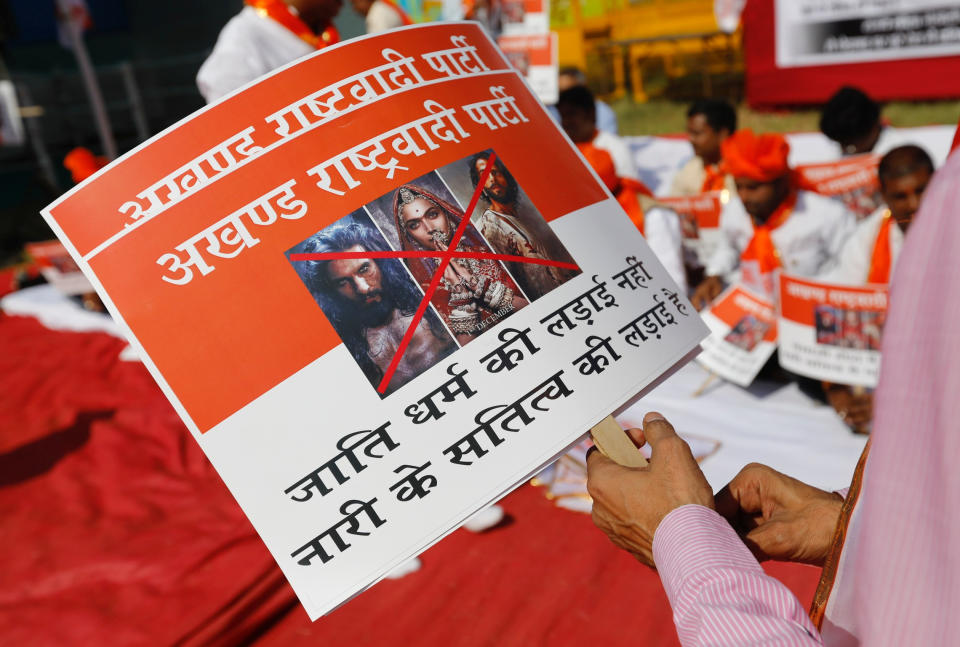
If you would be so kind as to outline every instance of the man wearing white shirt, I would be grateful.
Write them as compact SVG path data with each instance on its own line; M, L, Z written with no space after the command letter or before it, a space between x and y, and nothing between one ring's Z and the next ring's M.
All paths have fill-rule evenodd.
M768 134L759 136L748 129L738 131L723 143L723 158L728 170L735 180L739 199L732 199L725 205L720 221L721 239L706 265L706 277L696 289L691 299L695 307L702 308L722 292L724 285L739 277L744 285L773 299L776 272L781 271L800 276L816 276L830 260L834 258L854 227L854 216L839 202L794 187L787 161L789 146L781 135Z
M272 71L338 41L338 36L332 22L341 7L341 0L246 0L244 8L225 25L212 52L202 65L197 75L197 85L205 100L210 103Z
M931 158L921 147L908 145L893 149L881 159L878 169L881 195L886 203L871 215L860 222L837 256L834 265L823 273L821 277L825 281L851 285L870 283L888 283L908 228L919 207L923 193L932 177L934 168Z

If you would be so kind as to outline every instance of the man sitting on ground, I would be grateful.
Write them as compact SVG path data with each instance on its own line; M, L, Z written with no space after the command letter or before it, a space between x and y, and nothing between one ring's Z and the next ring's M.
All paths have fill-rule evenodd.
M931 157L921 148L913 144L893 149L881 159L878 169L881 194L885 204L871 215L859 222L856 228L839 253L833 267L824 272L821 278L826 281L851 285L870 283L888 283L895 262L910 224L919 207L922 196L934 173L934 166Z
M933 161L923 149L913 144L893 149L881 159L878 169L881 194L885 204L873 214L860 222L841 250L832 268L820 276L825 281L849 285L889 283L894 265L902 247L906 233L919 207L924 192L934 173ZM851 429L859 433L868 433L873 416L873 393L843 384L824 383L824 390L827 400Z
M618 177L629 179L638 179L638 171L628 146L624 140L614 134L598 129L596 103L593 93L584 86L575 86L561 91L557 104L562 128L575 144L592 143L595 147L607 151L613 159Z
M733 107L725 101L713 99L704 99L694 102L687 112L686 134L695 154L675 175L670 188L670 196L693 196L710 191L728 189L731 194L736 192L736 187L732 177L722 169L721 147L724 141L736 131L737 123L737 115Z
M607 103L595 98L596 126L598 130L615 135L619 134L616 115L611 107ZM573 87L587 87L586 75L577 67L568 66L560 69L558 75L558 90L562 92Z
M706 267L707 276L695 290L691 301L700 310L722 292L725 282L732 282L738 269L743 285L769 298L774 299L774 274L780 270L799 276L816 276L837 253L854 227L854 216L840 202L795 188L788 163L789 145L780 134L756 135L750 129L737 131L722 144L722 154L726 167L735 180L739 199L732 199L724 206L720 224L722 236Z
M900 138L893 129L883 124L880 106L861 90L848 85L835 92L823 107L820 120L820 130L830 139L837 143L843 156L873 153L881 155L898 145Z

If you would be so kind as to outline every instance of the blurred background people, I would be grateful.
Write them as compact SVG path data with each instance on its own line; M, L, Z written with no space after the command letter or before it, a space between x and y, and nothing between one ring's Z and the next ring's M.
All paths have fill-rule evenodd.
M202 65L197 75L197 85L206 102L211 102L245 85L271 71L338 41L339 35L332 22L341 9L342 0L246 0L244 8L224 26L210 55Z
M797 276L815 276L835 256L854 227L854 217L841 203L795 187L788 164L789 145L783 136L774 134L755 135L750 129L744 129L727 138L721 147L726 170L735 178L738 199L732 199L724 206L720 222L721 239L706 265L706 278L694 289L692 304L700 310L721 293L725 284L738 278L744 285L773 300L774 293L774 272L779 269Z
M735 109L727 101L715 99L702 99L693 103L687 111L686 131L687 137L693 149L694 157L684 164L673 178L669 193L673 196L693 196L706 192L727 189L732 194L736 192L736 186L733 179L722 166L722 143L737 131L737 117Z
M351 0L352 7L358 14L364 17L367 34L375 34L402 26L414 24L412 20L405 10L394 0Z

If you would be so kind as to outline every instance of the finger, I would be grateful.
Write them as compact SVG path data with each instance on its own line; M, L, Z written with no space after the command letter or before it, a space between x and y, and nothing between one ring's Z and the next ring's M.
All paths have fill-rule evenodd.
M602 470L612 465L616 466L617 464L606 456L594 445L588 452L586 458L587 464L588 480Z
M667 421L663 415L657 412L649 412L644 416L643 425L643 430L646 441L651 446L651 460L657 452L657 446L678 437L672 425Z
M731 491L730 483L721 489L715 496L715 510L722 516L736 529L739 525L740 507L738 500Z
M642 428L630 428L625 430L637 448L643 447L646 443L646 438Z

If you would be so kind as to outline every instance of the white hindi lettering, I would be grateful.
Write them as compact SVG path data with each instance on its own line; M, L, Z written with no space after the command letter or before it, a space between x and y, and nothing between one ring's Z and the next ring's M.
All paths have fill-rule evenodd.
M274 126L274 132L285 138L330 121L357 105L372 103L424 83L423 77L415 66L413 57L405 56L393 49L385 48L380 52L387 63L353 75L321 89L287 106L265 118L266 122ZM336 105L346 99L346 105Z
M476 47L469 45L466 36L451 36L450 40L455 47L426 53L421 56L433 70L448 77L459 77L486 71L490 69L480 58L477 53Z
M155 216L182 199L203 188L219 175L229 173L246 160L260 155L264 149L254 143L253 137L254 127L251 126L238 133L179 168L136 195L136 200L126 202L119 208L119 212L130 220L123 226L128 227L138 220Z
M187 285L193 280L195 269L202 277L210 274L216 267L207 261L198 246L205 242L205 251L210 255L225 259L235 258L244 250L255 246L261 241L252 234L247 225L267 226L277 222L278 218L297 220L307 213L307 204L294 195L295 180L290 180L215 223L176 247L174 252L164 254L157 259L157 264L165 268L169 275L161 275L162 280L175 285Z
M491 86L489 89L493 99L473 103L464 105L463 108L474 122L486 126L491 130L495 130L530 120L517 108L515 97L507 94L503 86ZM490 120L491 116L495 120L495 124Z
M458 143L470 135L461 126L454 115L457 110L446 108L431 99L422 104L429 114L381 134L327 160L309 170L308 174L317 177L317 186L327 192L340 196L361 184L354 178L346 162L356 171L370 172L378 168L387 171L386 178L392 180L397 170L408 170L393 153L402 156L421 156L427 153L414 137L414 132L429 150L437 150L439 146L434 139ZM331 166L342 181L342 189L330 173ZM389 149L383 144L388 141Z

